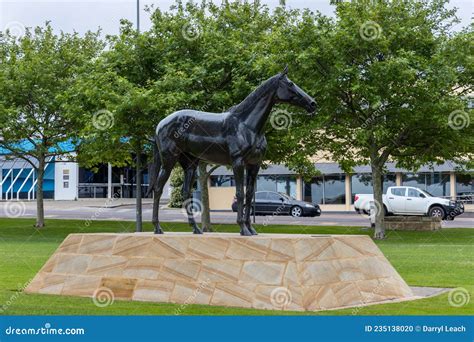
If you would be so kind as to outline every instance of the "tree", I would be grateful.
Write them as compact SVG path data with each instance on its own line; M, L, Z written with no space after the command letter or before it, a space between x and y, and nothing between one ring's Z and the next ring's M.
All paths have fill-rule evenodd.
M82 77L76 88L70 90L69 96L80 110L85 111L86 115L82 115L84 122L84 129L80 134L80 151L79 159L84 166L93 167L104 162L108 162L115 166L135 165L136 171L136 231L142 231L142 170L146 164L147 155L151 155L153 143L153 133L157 124L161 118L162 111L156 106L158 93L154 87L154 81L160 77L160 65L162 45L152 46L149 34L140 34L135 30L130 22L123 20L121 24L120 35L107 37L109 49L98 58L88 74Z
M375 202L379 204L376 219L375 238L380 239L384 238L382 194L382 177L386 161L394 161L399 166L415 170L421 165L427 163L440 163L448 159L461 164L471 161L474 149L473 140L472 111L468 110L463 95L472 92L472 54L473 40L472 27L458 33L451 32L452 25L457 22L454 10L445 9L446 0L430 1L411 1L341 2L337 4L335 21L306 11L294 27L288 30L288 49L294 52L293 58L298 64L299 79L304 79L315 94L319 107L318 118L309 129L313 132L313 143L331 152L333 158L349 173L353 166L367 163L371 164Z
M181 188L184 182L184 174L183 170L179 167L175 167L172 172L170 178L171 193L170 196L169 207L174 208L181 208L183 202L183 198L181 192Z
M37 27L32 31L28 29L24 37L17 39L6 32L0 34L0 146L10 151L12 155L29 163L36 173L37 207L36 227L40 228L44 226L43 186L44 172L47 163L54 162L55 158L62 155L71 154L75 148L74 137L79 128L80 123L77 116L73 115L64 104L63 95L76 81L82 67L98 56L103 46L96 33L87 32L82 38L77 34L55 34L47 22L44 27Z
M152 38L152 46L157 45L169 47L162 56L160 67L165 71L155 83L156 90L159 94L157 106L161 111L169 114L178 109L189 108L218 113L223 112L241 101L264 80L280 71L290 57L280 63L274 61L275 57L283 52L273 50L272 41L284 42L287 38L280 34L280 27L289 27L299 12L287 10L282 7L272 12L258 1L252 3L232 2L224 2L220 5L204 1L200 4L189 3L183 4L178 1L173 12L155 11L152 17L153 26L149 33ZM294 169L310 174L315 172L310 160L312 148L302 142L301 135L295 135L293 131L276 129L273 125L268 125L267 137L269 142L267 162L272 163L283 163ZM199 179L203 192L203 213L202 222L206 227L209 223L209 210L206 198L207 183L210 172L201 172ZM305 125L310 119L307 115L295 115L292 120L295 128Z
M208 180L213 171L217 169L218 165L213 165L208 168L206 162L200 161L198 168L198 180L201 191L201 199L202 207L200 208L202 213L201 217L201 221L202 227L203 232L211 232L213 231L211 223L210 212L209 195L208 184Z

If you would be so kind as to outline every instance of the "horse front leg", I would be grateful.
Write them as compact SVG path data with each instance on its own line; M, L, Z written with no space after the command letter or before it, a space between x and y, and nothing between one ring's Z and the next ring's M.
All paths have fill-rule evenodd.
M159 223L159 218L160 194L156 191L157 190L153 191L154 196L153 199L152 221L154 228L155 234L163 234L163 231Z
M242 162L239 161L235 162L234 161L233 170L236 186L237 210L237 222L240 227L240 234L243 236L250 236L253 234L249 230L245 223L243 215L244 193L244 166Z
M192 229L194 234L203 234L203 233L199 226L196 224L193 211L193 202L192 185L193 187L196 171L196 167L197 167L196 163L191 163L185 170L185 175L182 192L182 197L183 195L185 209L188 217L188 222Z
M244 220L248 229L252 235L258 235L256 231L252 225L251 226L250 218L253 199L254 198L256 181L257 177L260 167L259 165L249 165L247 168L246 196L245 201Z
M154 230L155 234L163 234L163 231L160 225L159 220L159 204L161 196L163 192L163 188L165 184L170 177L171 171L174 165L174 161L172 160L166 164L162 166L159 172L158 178L156 182L156 187L154 193L153 217Z

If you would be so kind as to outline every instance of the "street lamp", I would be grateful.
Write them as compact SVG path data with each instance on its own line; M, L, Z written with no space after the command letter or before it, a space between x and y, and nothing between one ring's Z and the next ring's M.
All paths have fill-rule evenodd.
M137 0L137 31L140 32L140 0Z

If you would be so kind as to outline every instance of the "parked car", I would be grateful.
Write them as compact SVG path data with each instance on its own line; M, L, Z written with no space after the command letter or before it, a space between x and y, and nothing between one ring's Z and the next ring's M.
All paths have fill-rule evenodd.
M451 220L464 212L464 204L460 201L453 201L445 198L435 197L423 190L414 187L398 186L387 188L387 193L383 195L383 208L386 215L410 215L417 216L422 215L436 217L443 219ZM359 213L363 212L367 214L370 212L370 202L375 200L373 194L356 194L354 200L354 209Z
M319 205L297 200L283 193L268 191L259 191L255 193L255 202L252 206L252 214L255 207L255 214L272 215L290 215L294 217L309 216L313 217L322 215ZM237 213L237 201L235 197L232 206L232 210Z

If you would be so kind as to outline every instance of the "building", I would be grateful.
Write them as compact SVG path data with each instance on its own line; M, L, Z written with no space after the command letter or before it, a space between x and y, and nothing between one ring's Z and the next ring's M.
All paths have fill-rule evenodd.
M71 162L66 159L57 158L53 160L48 160L45 169L43 189L45 199L64 200L74 200L84 198L110 198L114 197L131 198L136 197L135 169L127 167L117 168L104 164L94 171L80 167L76 162ZM0 200L16 200L20 199L33 200L36 196L37 177L32 165L22 159L10 158L4 153L0 158ZM147 169L143 171L142 194L146 193L149 181ZM163 199L169 198L169 186L164 190Z
M371 171L369 166L356 167L353 174L344 173L336 163L327 162L323 163L315 163L315 167L321 174L309 180L305 180L299 175L280 165L272 166L260 171L257 181L257 190L267 190L285 193L297 199L319 204L324 211L352 211L355 193L372 193ZM474 209L473 197L474 193L473 170L464 173L456 172L456 165L449 163L437 166L432 169L428 167L422 167L415 173L396 167L392 162L386 165L388 171L384 176L383 184L384 192L389 186L402 185L413 186L423 189L436 196L462 200L467 204L466 209ZM228 210L233 200L235 192L233 175L231 171L221 166L212 174L209 181L210 203L211 210Z
M282 192L301 200L319 204L324 211L351 211L355 193L372 193L370 166L356 167L353 174L346 174L339 167L337 163L329 162L315 163L315 167L321 174L310 180L305 180L299 175L280 165L273 165L260 171L257 183L257 190L268 190ZM74 200L84 198L109 198L113 197L134 198L136 194L135 185L135 169L126 167L117 168L104 164L96 172L80 167L77 163L58 159L48 161L45 169L44 198L58 200ZM387 166L388 173L384 176L383 189L395 185L407 185L421 188L436 196L464 200L467 210L474 210L474 170L464 173L456 171L456 166L449 162L432 168L422 167L415 173L398 168L390 162ZM36 174L30 164L20 159L11 159L4 153L0 158L0 200L13 200L22 199L31 200L35 199ZM235 185L232 173L228 168L220 167L214 171L209 180L209 193L211 210L230 210L235 193ZM149 181L148 173L145 169L143 175L142 194L147 192ZM163 193L163 199L169 198L170 188L168 184Z

